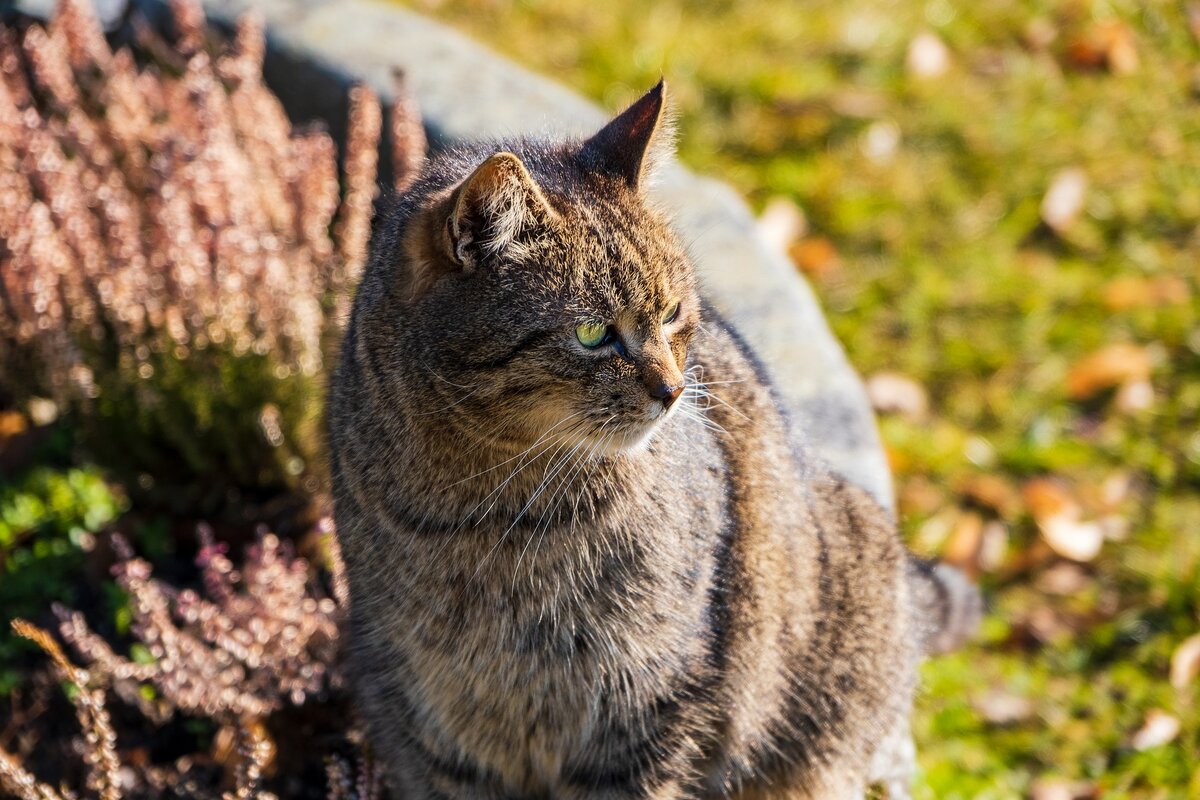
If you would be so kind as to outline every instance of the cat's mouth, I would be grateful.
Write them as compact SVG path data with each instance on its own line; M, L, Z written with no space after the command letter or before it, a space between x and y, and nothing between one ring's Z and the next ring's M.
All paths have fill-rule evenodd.
M666 408L660 403L653 403L648 406L643 416L630 418L611 424L611 429L604 432L600 438L603 453L607 455L617 455L625 453L638 452L646 448L656 432L671 416L679 406L678 402Z

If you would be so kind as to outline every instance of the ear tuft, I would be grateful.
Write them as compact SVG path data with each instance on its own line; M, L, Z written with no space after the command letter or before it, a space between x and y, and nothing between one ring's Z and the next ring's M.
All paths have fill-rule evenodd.
M449 257L464 268L475 267L478 261L519 245L521 237L532 229L550 222L558 216L518 156L510 152L500 152L491 156L472 173L452 194L446 225Z
M674 151L674 125L667 110L665 81L660 80L658 84L611 121L596 134L585 142L579 155L590 168L618 178L634 189L643 188L663 165L669 161Z

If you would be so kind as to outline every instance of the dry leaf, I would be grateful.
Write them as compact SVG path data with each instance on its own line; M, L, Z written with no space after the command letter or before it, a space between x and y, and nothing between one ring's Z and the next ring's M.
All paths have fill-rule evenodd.
M886 371L874 374L866 382L866 391L873 408L880 413L893 413L912 420L924 419L928 411L928 398L924 387L912 378L899 373Z
M1066 514L1081 514L1078 503L1062 484L1050 478L1037 478L1029 481L1023 486L1022 493L1025 502L1035 520L1043 519Z
M1071 42L1067 49L1067 60L1075 67L1085 69L1096 69L1105 68L1113 74L1126 75L1136 72L1139 66L1139 59L1133 30L1121 20L1105 20L1094 24L1082 35Z
M1003 517L1012 517L1019 511L1020 499L1015 486L1003 476L992 473L975 474L958 485L958 491L980 506L991 509Z
M1129 499L1133 483L1132 474L1127 471L1121 470L1108 475L1101 484L1098 501L1104 510L1115 510Z
M950 53L943 41L935 34L931 32L923 32L912 40L907 51L906 62L906 67L909 74L918 78L931 78L939 76L946 72L949 67L950 59Z
M1044 50L1055 41L1058 35L1058 30L1050 20L1044 17L1034 17L1026 26L1022 37L1026 46L1032 50L1039 51Z
M1180 731L1181 723L1175 716L1159 709L1149 711L1142 726L1133 736L1130 743L1135 750L1143 751L1164 745L1174 740Z
M1023 497L1044 539L1058 555L1077 561L1090 561L1098 555L1104 540L1104 531L1098 523L1082 521L1082 508L1074 498L1061 484L1049 479L1034 479L1026 484L1023 491Z
M1053 230L1060 233L1069 228L1082 210L1089 182L1086 172L1077 167L1071 167L1059 171L1054 177L1041 203L1040 212L1042 220Z
M896 124L886 120L873 122L865 131L862 138L862 148L864 156L869 160L875 163L884 164L891 162L898 148L900 141L900 130Z
M24 415L18 412L12 411L0 412L0 441L22 433L28 428L28 423Z
M1038 606L1032 610L1024 621L1025 626L1030 634L1038 641L1044 643L1052 643L1056 641L1061 641L1074 635L1075 630L1066 617L1054 609L1047 606Z
M977 560L978 568L984 572L993 572L1000 569L1004 564L1008 556L1009 533L1008 528L1005 524L996 520L992 520L985 524L982 534L982 543Z
M1090 800L1098 796L1098 788L1093 784L1085 782L1074 782L1059 778L1038 778L1030 788L1030 800Z
M1091 581L1090 575L1075 563L1062 562L1053 565L1039 574L1036 579L1035 585L1039 590L1048 594L1063 596L1069 596L1077 594L1085 589Z
M768 201L757 223L757 229L760 236L770 247L786 254L796 241L805 235L808 229L807 220L804 213L796 203L785 197L777 196Z
M793 262L805 273L818 279L826 277L835 272L840 266L840 257L832 242L824 236L814 236L801 239L791 248L790 253Z
M1121 385L1114 400L1116 408L1123 413L1132 414L1148 410L1154 405L1154 393L1152 385L1146 380L1137 380L1125 383Z
M1127 383L1148 380L1152 369L1152 359L1146 349L1129 343L1109 344L1083 358L1071 367L1066 379L1066 390L1069 397L1079 400L1090 398L1102 390L1112 388Z
M899 494L899 504L902 514L926 517L946 505L946 496L942 488L923 476L914 475L901 483Z
M1179 644L1174 651L1171 659L1170 682L1175 688L1182 689L1200 674L1200 634L1195 634Z
M1013 725L1030 719L1036 714L1036 708L1033 702L1027 698L999 689L993 689L974 699L971 706L988 722L994 725Z
M971 512L959 513L942 552L942 560L961 569L973 578L978 574L977 561L983 542L983 519L979 514Z
M1111 310L1118 311L1131 309L1186 304L1191 300L1191 289L1186 280L1176 275L1167 275L1150 278L1134 275L1127 275L1116 278L1104 285L1102 294L1105 305Z
M1099 553L1105 537L1102 527L1093 522L1080 522L1059 518L1054 518L1038 524L1043 537L1055 552L1064 557L1077 561L1085 562L1093 560Z

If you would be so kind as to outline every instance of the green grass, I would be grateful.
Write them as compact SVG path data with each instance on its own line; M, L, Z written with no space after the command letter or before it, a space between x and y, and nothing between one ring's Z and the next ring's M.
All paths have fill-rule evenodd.
M981 644L928 665L916 725L922 762L921 798L1003 798L1027 796L1038 779L1078 780L1105 797L1200 798L1200 684L1178 692L1167 683L1169 656L1179 640L1200 630L1200 334L1196 300L1200 273L1200 51L1181 2L910 2L639 2L432 0L422 9L614 109L666 75L680 113L680 156L693 168L731 180L759 207L776 194L792 199L805 210L813 233L833 243L840 261L815 281L833 325L860 371L897 370L917 379L930 394L932 414L925 422L887 417L881 427L898 476L904 529L918 549L937 554L961 509L976 507L961 490L977 474L999 476L1017 499L1001 512L976 508L1007 534L1007 554L981 575L992 609ZM1059 479L1089 515L1126 519L1129 533L1085 567L1083 584L1064 597L1045 591L1037 531L1018 488L1041 475ZM1071 365L1102 346L1123 341L1149 349L1154 399L1145 411L1121 411L1108 392L1077 402L1065 389ZM1130 34L1139 64L1130 74L1080 67L1075 41L1116 20ZM1059 234L1040 223L1039 206L1057 171L1079 166L1090 179L1084 207L1076 222ZM935 32L951 50L950 69L938 77L917 79L904 69L908 43L925 30ZM1138 753L1128 745L1149 710L1159 708L1180 718L1182 730L1172 743ZM978 704L989 689L1033 700L1035 715L1007 726L985 721ZM1117 278L1174 287L1162 301L1113 301ZM1103 509L1099 486L1116 473L1132 480L1128 497ZM892 132L900 138L891 157L871 160L863 143ZM1058 630L1030 635L1049 616ZM1046 30L1057 35L1047 46L1031 44Z

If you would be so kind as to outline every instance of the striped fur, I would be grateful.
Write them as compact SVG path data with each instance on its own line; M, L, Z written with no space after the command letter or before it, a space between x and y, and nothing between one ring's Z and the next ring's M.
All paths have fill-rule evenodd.
M660 144L661 86L588 142L518 141L476 144L436 157L417 184L382 215L332 387L329 406L337 521L351 589L350 665L371 736L403 798L853 798L878 779L901 792L912 758L906 723L918 664L927 648L949 643L945 605L944 572L915 561L902 547L888 513L839 476L819 474L792 442L766 373L736 333L701 299L685 249L643 196L647 159L635 152ZM623 346L585 350L573 336L576 324L613 321ZM682 399L666 412L646 387L683 376L688 380ZM677 300L679 318L661 323Z

